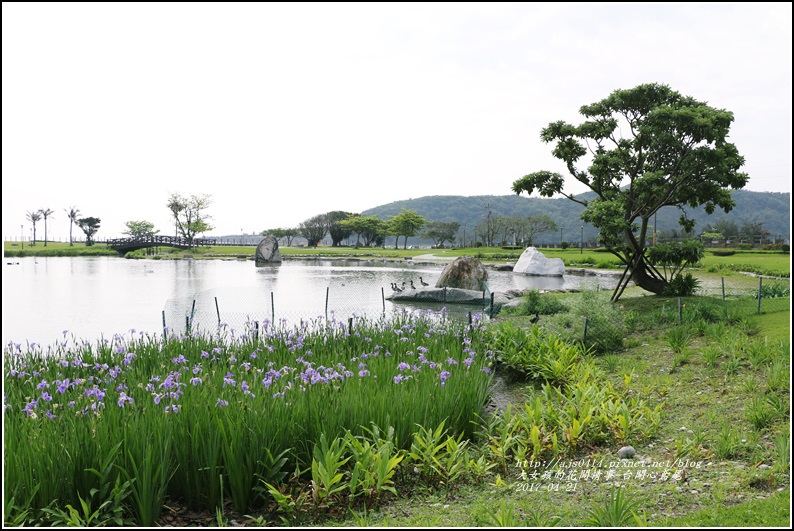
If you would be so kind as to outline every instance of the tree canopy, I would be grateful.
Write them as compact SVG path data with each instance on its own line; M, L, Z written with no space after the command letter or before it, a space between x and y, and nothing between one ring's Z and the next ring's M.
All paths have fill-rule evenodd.
M159 232L159 230L154 230L154 224L147 221L129 221L125 223L127 229L121 233L134 237L138 237L151 236Z
M387 230L386 223L374 215L370 216L366 216L354 214L339 223L358 235L357 238L356 246L360 246L362 237L364 241L363 245L366 247L383 242L383 238Z
M261 233L262 236L271 236L279 240L285 239L287 246L291 246L294 238L300 235L297 228L276 228L266 230Z
M175 193L170 195L167 205L174 218L176 231L188 242L188 246L192 248L194 239L196 235L214 229L207 223L211 217L205 212L212 203L212 199L210 195L205 194L186 196Z
M333 247L338 247L340 243L351 235L353 231L342 223L341 222L349 218L352 214L347 212L339 211L332 211L325 214L329 234L331 238Z
M427 224L427 220L422 216L411 210L403 209L398 215L390 217L387 223L389 233L395 236L395 249L398 245L399 236L404 236L404 248L407 248L407 238L413 236Z
M661 84L644 84L632 89L614 91L607 99L579 108L586 121L576 126L561 121L553 122L541 131L541 141L555 143L552 155L564 162L569 175L597 194L588 202L562 190L565 182L561 173L540 171L526 175L512 183L515 194L537 192L546 198L558 193L585 207L581 219L599 228L599 242L626 264L626 274L613 295L613 299L618 299L629 279L644 289L658 294L663 292L668 282L645 255L649 224L656 212L663 207L703 206L709 215L718 207L728 213L734 205L730 190L745 187L749 176L739 170L745 162L736 147L727 140L734 114L680 94ZM693 221L682 215L678 222L687 233L693 228Z
M445 222L435 221L427 223L427 227L422 234L423 237L431 239L436 247L442 247L446 241L452 242L454 241L460 228L460 223L454 221L450 222Z
M91 246L95 243L93 238L97 231L99 230L101 221L99 218L91 217L85 217L87 218L82 218L77 221L78 226L84 233L86 237L86 246Z
M298 231L302 237L306 238L308 243L306 244L310 247L316 247L325 236L328 231L328 217L324 214L319 214L304 221L299 224Z

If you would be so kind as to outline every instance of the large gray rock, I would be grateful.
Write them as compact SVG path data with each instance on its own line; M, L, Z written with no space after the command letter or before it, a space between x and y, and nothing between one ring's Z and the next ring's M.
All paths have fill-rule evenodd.
M397 302L404 301L450 303L467 304L482 304L485 306L489 305L491 300L489 294L482 291L471 290L455 288L421 288L413 290L407 289L402 292L396 292L386 295L385 299ZM494 306L499 307L507 303L513 298L503 292L494 292Z
M476 258L464 256L456 259L445 267L437 281L435 287L440 288L447 287L478 291L482 291L483 287L483 282L487 280L488 276L488 272L480 261Z
M485 294L481 291L453 288L421 288L413 290L407 289L402 292L397 292L386 295L386 300L401 301L417 301L447 303L474 304L477 303L490 303L490 298L488 297L486 302Z
M271 236L268 236L261 241L257 247L255 256L256 264L258 265L270 263L280 263L282 260L278 246L278 242L276 238Z
M547 258L539 251L533 247L528 247L522 254L513 269L513 272L527 275L546 276L563 276L565 272L565 267L562 259L556 258Z

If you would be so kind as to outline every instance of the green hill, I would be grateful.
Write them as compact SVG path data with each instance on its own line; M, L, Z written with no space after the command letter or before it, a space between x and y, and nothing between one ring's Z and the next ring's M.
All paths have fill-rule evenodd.
M457 222L470 231L478 223L486 218L489 208L492 216L530 216L546 214L563 230L563 239L567 241L578 241L582 224L580 218L581 206L565 198L532 198L514 195L498 196L429 196L389 203L363 211L362 215L376 215L383 219L398 214L402 208L415 211L430 221ZM687 215L696 221L695 232L701 230L709 223L714 224L724 218L740 227L746 223L762 222L764 229L777 239L790 240L790 193L757 192L736 190L731 193L737 205L728 215L718 209L709 217L702 208L694 209L685 208ZM682 212L673 207L665 207L656 215L657 231L681 230L677 222ZM538 244L559 242L560 234L541 234L537 240ZM597 230L585 224L584 233L585 241L597 237ZM583 198L594 197L594 192L579 195Z

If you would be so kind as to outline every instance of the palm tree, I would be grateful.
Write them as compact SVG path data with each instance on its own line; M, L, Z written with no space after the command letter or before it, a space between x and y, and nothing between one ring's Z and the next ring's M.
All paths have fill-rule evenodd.
M35 212L28 211L26 216L28 220L32 223L33 231L33 241L31 244L31 246L35 245L36 239L36 223L41 220L41 216L40 211L33 211Z
M77 224L80 215L80 211L73 206L65 210L65 211L70 222L70 246L73 246L72 233L73 224Z
M40 209L39 212L43 218L44 219L45 231L44 245L46 248L47 244L47 223L48 217L49 217L55 212L51 209L47 208L48 209Z

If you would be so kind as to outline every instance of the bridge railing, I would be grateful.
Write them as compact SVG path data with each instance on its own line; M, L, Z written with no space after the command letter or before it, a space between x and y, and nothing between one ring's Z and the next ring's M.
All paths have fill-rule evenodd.
M191 244L186 238L180 237L153 235L134 237L120 238L108 240L104 243L112 247L118 247L139 244L157 244L181 247L187 247ZM209 246L216 245L216 239L200 238L195 238L191 241L193 246Z

